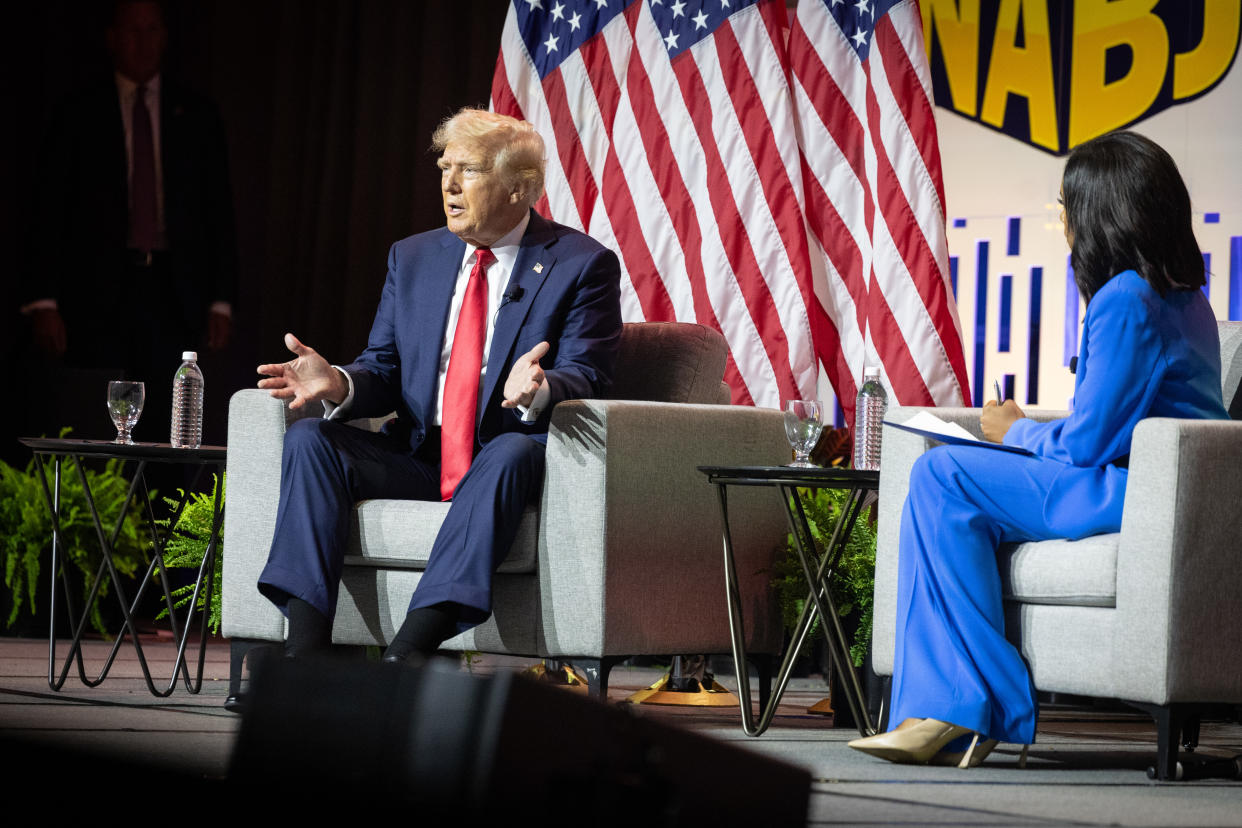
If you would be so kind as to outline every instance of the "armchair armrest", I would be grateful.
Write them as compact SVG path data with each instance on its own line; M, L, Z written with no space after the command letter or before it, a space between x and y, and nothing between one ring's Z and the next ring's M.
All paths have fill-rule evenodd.
M284 639L284 619L280 612L257 591L257 579L265 563L272 539L279 496L284 434L289 423L311 414L306 407L294 412L283 402L260 389L244 389L234 394L230 401L228 425L228 451L222 595L222 632L224 636L276 640Z
M1242 693L1242 622L1242 571L1238 551L1242 535L1242 474L1242 422L1151 418L1141 421L1134 431L1117 564L1117 610L1121 614L1114 643L1114 675L1122 677L1154 702L1229 700Z
M717 652L728 639L723 572L720 507L716 490L696 468L700 465L771 465L790 461L781 411L748 407L602 400L561 402L551 413L539 554L543 621L548 655L584 655L601 647L606 654L668 653L672 640L680 652ZM782 629L768 587L773 556L782 547L787 529L779 500L770 490L730 490L730 516L742 594L748 598L745 621L749 640L764 653L779 649Z
M272 398L269 392L258 389L244 389L235 393L230 401L228 425L228 474L222 594L222 633L227 637L284 640L284 617L257 590L257 579L265 564L273 535L279 497L284 435L288 426L296 420L323 415L321 405L308 405L292 411L285 402ZM348 420L349 425L373 431L377 430L389 417Z

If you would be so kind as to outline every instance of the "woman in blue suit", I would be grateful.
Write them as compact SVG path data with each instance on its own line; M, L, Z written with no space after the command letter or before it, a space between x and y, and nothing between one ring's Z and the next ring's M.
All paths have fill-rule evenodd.
M984 408L980 422L986 439L1030 450L1030 456L966 447L939 447L926 453L913 467L900 530L897 623L891 719L902 723L896 730L851 742L850 747L896 762L978 764L997 741L1028 744L1034 740L1037 705L1028 669L1019 651L1005 639L997 548L1002 543L1086 536L1119 531L1133 427L1144 417L1228 418L1221 396L1219 348L1215 318L1200 288L1205 284L1204 262L1192 231L1190 197L1172 159L1162 148L1138 134L1117 131L1078 146L1068 158L1062 182L1063 219L1076 281L1087 304L1071 415L1045 424L1027 419L1012 400Z

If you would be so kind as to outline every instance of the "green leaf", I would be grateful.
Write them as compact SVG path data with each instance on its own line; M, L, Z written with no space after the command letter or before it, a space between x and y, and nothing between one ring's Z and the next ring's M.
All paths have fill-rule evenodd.
M44 559L50 560L52 548L52 523L44 487L49 494L55 484L51 462L41 469L33 457L23 471L0 461L0 554L3 558L5 588L9 590L13 606L5 623L11 627L26 606L35 611ZM127 499L129 483L122 475L123 463L111 459L102 466L83 468L105 535L109 537L123 511L126 517L115 543L112 559L117 571L130 578L150 561L151 544L140 532L144 519L137 501ZM62 465L60 492L60 538L63 551L61 570L77 571L84 602L102 561L97 530L86 499L81 477L74 461L66 460ZM93 627L106 634L98 605L110 593L111 581L106 576L100 584L99 598L89 615ZM68 432L67 428L59 434L63 438Z
M171 567L199 569L207 553L213 522L213 498L218 491L222 508L224 503L226 478L213 475L213 489L209 493L195 492L190 494L174 528L169 526L171 519L158 520L157 524L166 530L164 553L165 566ZM219 632L221 615L223 545L221 540L216 544L210 608L206 603L206 583L200 593L197 604L197 609L208 611L208 622L214 634ZM193 584L174 591L175 605L179 609L187 606L193 597ZM175 510L180 499L164 497L171 510ZM167 615L166 607L157 617L162 618ZM184 490L178 490L179 495L184 495Z
M829 582L829 592L839 614L845 616L857 612L859 620L850 649L855 666L861 666L870 642L874 586L876 535L872 514L862 513L856 522L842 552L835 571ZM785 555L774 564L771 580L780 604L783 623L792 632L808 596L808 588L796 555L793 534L786 537ZM805 512L817 559L822 557L824 549L831 538L849 492L837 489L799 489L798 494ZM812 636L820 634L820 623L817 619L811 631Z

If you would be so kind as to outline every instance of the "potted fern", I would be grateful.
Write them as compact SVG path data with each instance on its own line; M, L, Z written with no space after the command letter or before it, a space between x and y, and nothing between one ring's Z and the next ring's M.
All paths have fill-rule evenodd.
M853 630L850 645L851 659L856 667L862 666L871 638L876 539L875 528L865 512L855 523L829 584L829 592L847 631ZM777 590L784 624L787 630L792 631L805 605L808 590L794 548L793 535L786 538L786 554L774 567L774 585ZM845 504L847 491L833 489L803 489L799 493L818 556L822 554ZM817 618L809 637L813 639L821 634Z
M45 494L44 477L33 457L23 470L0 461L0 548L8 605L4 628L11 629L22 615L33 616L37 611L40 590L50 588L42 562L50 559L53 525ZM128 512L114 543L112 562L120 574L132 578L148 561L149 542L141 532L140 505L135 499L126 504L130 482L123 477L121 460L109 460L100 468L83 468L103 527L110 532L124 509ZM60 565L80 573L83 604L102 563L98 535L78 472L69 462L62 471L60 487L60 539L65 556ZM105 576L100 582L98 598L89 609L89 621L98 632L106 635L106 624L100 608L111 589L111 580ZM52 474L48 468L46 481L50 491Z
M876 540L874 520L865 511L855 523L829 582L829 591L849 640L850 656L855 667L863 666L871 641ZM807 520L817 557L822 555L847 501L848 492L838 489L801 489L799 495ZM785 554L774 567L773 580L786 629L792 632L807 600L807 586L795 551L793 534L786 538ZM851 443L848 429L824 430L811 458L819 465L827 467L848 465ZM812 641L821 636L821 622L817 619L807 639Z
M175 526L170 529L171 518L157 521L166 531L164 557L165 567L199 569L206 555L213 528L213 500L217 495L223 505L225 493L225 476L213 476L213 488L211 492L198 492L190 493ZM210 601L208 605L206 583L199 594L195 609L208 612L208 623L214 635L219 633L221 614L222 573L222 542L217 541L211 578ZM194 598L194 583L171 590L175 608L184 609ZM178 501L166 497L165 501L174 513ZM167 617L168 611L166 607L156 616L157 620Z

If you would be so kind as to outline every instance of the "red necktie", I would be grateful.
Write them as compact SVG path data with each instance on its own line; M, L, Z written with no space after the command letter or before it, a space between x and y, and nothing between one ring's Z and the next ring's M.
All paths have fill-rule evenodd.
M150 115L145 102L146 87L141 84L136 90L133 103L131 128L132 166L130 200L130 247L147 253L156 247L158 228L153 131Z
M441 494L444 501L450 500L457 485L468 470L472 460L488 301L486 269L496 258L488 248L478 248L475 265L469 277L455 331L444 387L441 434Z

